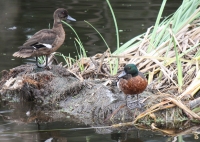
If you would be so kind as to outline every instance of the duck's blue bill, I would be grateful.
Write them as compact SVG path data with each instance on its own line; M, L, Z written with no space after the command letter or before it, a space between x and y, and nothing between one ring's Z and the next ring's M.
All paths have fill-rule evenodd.
M124 71L117 77L120 78L126 75L126 72Z
M71 21L75 21L77 20L68 15L66 19Z

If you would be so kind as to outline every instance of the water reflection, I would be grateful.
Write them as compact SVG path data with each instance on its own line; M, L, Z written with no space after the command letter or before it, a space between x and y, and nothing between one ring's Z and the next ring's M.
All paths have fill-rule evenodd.
M43 107L37 105L32 103L5 103L0 103L0 116L1 114L0 121L1 122L0 129L0 141L22 142L23 141L59 141L68 141L72 142L79 141L83 142L87 141L103 142L107 141L126 142L132 142L130 141L139 142L144 142L167 141L176 141L176 139L183 139L185 142L190 141L195 142L199 141L198 136L199 131L200 133L200 126L194 126L190 128L181 130L178 129L169 135L170 136L163 135L159 132L155 132L134 128L136 127L127 127L115 128L107 127L106 129L106 124L102 125L99 124L93 124L87 125L82 122L76 118L72 117L65 113L60 112L55 110L52 112ZM30 112L30 115L27 115L27 112ZM98 127L94 126L98 125Z
M139 134L139 130L135 130L137 131L131 131L133 132L128 134L126 133L112 133L111 135L111 139L116 141L117 142L132 142L130 141L139 142L143 142L140 137ZM130 136L127 136L128 135Z

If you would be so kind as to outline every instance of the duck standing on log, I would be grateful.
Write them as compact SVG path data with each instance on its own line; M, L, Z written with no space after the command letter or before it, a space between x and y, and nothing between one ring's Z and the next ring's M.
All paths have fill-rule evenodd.
M135 64L128 64L124 67L124 71L118 76L119 80L117 83L118 88L126 95L126 99L127 97L127 95L137 95L137 104L140 109L141 106L138 99L138 94L142 93L146 88L148 83L147 80L144 75L140 72L138 70Z
M68 15L68 11L67 10L63 8L59 8L53 13L54 21L53 28L51 29L44 29L37 32L21 46L17 48L21 49L13 54L14 57L26 58L29 57L36 57L36 63L37 67L44 67L48 65L48 57L51 53L56 51L63 43L65 39L65 32L63 28L61 20L66 19L72 21L77 21ZM38 63L38 56L43 56L41 55L46 55L46 65L42 65Z

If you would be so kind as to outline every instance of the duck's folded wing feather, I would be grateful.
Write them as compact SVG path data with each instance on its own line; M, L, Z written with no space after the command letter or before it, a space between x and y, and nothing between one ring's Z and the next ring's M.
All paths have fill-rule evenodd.
M56 34L53 30L45 29L43 30L41 30L36 33L29 39L23 44L24 45L18 48L41 48L43 47L52 48L52 45L55 40L57 35Z
M36 33L21 46L17 48L21 49L20 50L14 53L13 56L18 57L25 58L33 56L35 52L32 52L38 49L45 48L43 47L48 48L52 48L52 45L56 39L56 34L53 30L45 29L40 31L39 31Z

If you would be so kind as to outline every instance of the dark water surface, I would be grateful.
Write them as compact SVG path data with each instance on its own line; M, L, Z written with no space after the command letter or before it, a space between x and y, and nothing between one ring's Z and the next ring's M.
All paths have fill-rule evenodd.
M21 45L31 36L36 32L41 29L52 27L53 19L52 17L54 10L60 7L67 8L71 16L77 20L77 22L70 22L71 26L76 30L83 44L87 51L87 55L91 56L99 52L103 52L107 49L104 43L97 33L88 25L83 21L85 20L89 21L92 25L96 27L106 40L112 51L115 51L116 45L115 29L111 13L105 0L36 0L32 1L26 0L0 0L0 56L0 72L4 69L9 69L22 64L26 62L26 60L19 59L12 57L13 53L18 50L17 47ZM38 131L38 125L35 123L31 123L23 124L19 122L8 122L2 117L0 120L1 123L0 128L0 141L18 142L43 141L47 140L52 141L73 142L106 142L118 141L135 142L150 142L171 141L174 139L160 134L147 131L140 131L138 136L138 130L133 129L128 131L127 134L118 132L114 132L101 135L99 129L75 130L51 130L53 129L59 129L80 128L88 127L90 126L80 125L72 123L67 120L50 123L41 123L39 130L49 130L51 131ZM161 0L110 0L116 16L120 33L120 44L122 44L134 37L146 31L148 27L152 26L155 22L157 14L161 4ZM64 26L67 36L64 45L57 51L67 55L76 56L76 50L74 44L74 34L68 26ZM164 17L174 12L182 2L182 0L168 0L164 13ZM0 109L0 113L12 115L12 110L2 105ZM185 142L193 142L200 141L194 139L192 135L185 135L183 138ZM17 133L22 130L24 132Z

